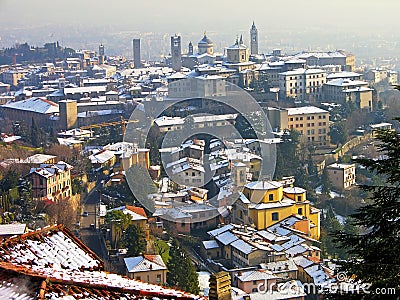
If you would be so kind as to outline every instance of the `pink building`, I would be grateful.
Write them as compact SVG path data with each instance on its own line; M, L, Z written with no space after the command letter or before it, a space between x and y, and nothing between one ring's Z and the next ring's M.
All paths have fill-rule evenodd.
M234 276L237 281L237 287L242 290L248 294L258 292L261 290L266 291L270 290L270 287L276 286L276 282L278 277L274 276L271 271L263 270L254 270L252 271L240 272Z

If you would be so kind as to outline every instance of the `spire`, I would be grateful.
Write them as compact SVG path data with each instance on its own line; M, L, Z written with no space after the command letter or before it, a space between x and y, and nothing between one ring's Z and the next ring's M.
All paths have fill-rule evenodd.
M241 33L240 40L240 45L244 44L243 43L243 37Z
M239 45L238 34L236 37L235 45Z
M204 31L204 37L206 37L206 31Z
M251 25L251 30L256 30L256 28L254 20L253 19L252 27Z

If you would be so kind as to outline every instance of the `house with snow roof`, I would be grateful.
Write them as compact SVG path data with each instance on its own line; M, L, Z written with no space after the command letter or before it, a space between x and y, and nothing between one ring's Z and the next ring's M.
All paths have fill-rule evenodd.
M30 127L33 119L38 125L54 125L54 124L58 117L59 109L59 105L55 103L44 98L34 97L23 100L14 102L10 102L2 106L3 115L9 119L13 121L24 121L26 126Z
M262 270L252 270L243 272L241 271L235 275L234 280L236 283L235 285L240 289L247 293L259 292L259 287L262 286L265 291L272 289L272 286L276 285L278 277L277 277L270 271L260 269Z
M150 255L146 254L142 256L124 258L124 261L126 269L126 275L130 278L149 283L158 284L165 284L166 282L167 268L160 255Z
M33 197L40 200L59 201L72 195L71 176L71 171L73 167L65 162L61 161L55 164L42 164L38 167L31 168L29 173L27 177L30 181L32 185L32 189Z

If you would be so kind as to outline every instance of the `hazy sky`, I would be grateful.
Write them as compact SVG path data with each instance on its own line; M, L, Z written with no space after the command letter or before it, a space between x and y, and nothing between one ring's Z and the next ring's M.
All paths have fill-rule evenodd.
M59 0L0 0L0 27L33 26L55 23L65 24L78 23L85 25L105 25L110 24L128 26L133 30L159 31L163 30L174 31L223 30L230 31L243 27L247 29L253 18L265 32L270 27L275 29L283 27L328 27L352 28L370 30L394 30L399 29L399 17L400 1L396 0L279 0L260 0L247 1L239 0L203 0L199 1L165 0L74 0L63 1Z
M71 39L65 37L65 32L71 28L71 33L77 35L83 40L93 34L93 29L99 28L98 33L110 31L131 32L132 36L152 32L168 35L176 33L189 36L195 34L200 38L205 29L211 36L223 35L233 42L237 34L244 33L247 39L249 27L254 19L259 30L261 49L267 40L280 38L290 40L294 34L302 40L301 33L310 40L314 31L329 40L330 36L336 40L342 31L349 35L384 37L390 37L396 42L400 32L400 0L260 0L247 1L231 0L208 0L194 1L172 0L66 0L0 0L0 48L16 42L27 42L31 44L42 42L28 39L38 39L32 32L41 31L43 41L47 37L67 42ZM217 46L218 41L214 40Z

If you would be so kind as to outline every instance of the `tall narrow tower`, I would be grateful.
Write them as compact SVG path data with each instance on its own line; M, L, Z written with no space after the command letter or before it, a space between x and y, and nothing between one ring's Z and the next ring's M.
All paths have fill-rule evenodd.
M188 55L193 55L193 45L191 41L190 40L188 47Z
M174 69L176 71L180 71L182 67L181 50L181 36L180 36L174 35L176 36L171 36L171 45L172 65L172 69Z
M100 56L104 56L105 54L105 48L103 44L100 44L99 47L99 54Z
M134 68L139 68L142 66L141 63L141 54L140 43L140 39L133 39L133 52Z
M104 61L105 49L103 44L100 44L99 47L99 63L100 65L104 64Z
M255 25L254 20L250 30L250 41L251 41L250 45L251 51L251 55L257 55L258 53L258 31Z

